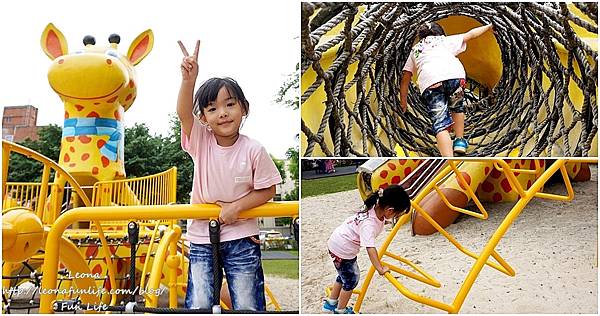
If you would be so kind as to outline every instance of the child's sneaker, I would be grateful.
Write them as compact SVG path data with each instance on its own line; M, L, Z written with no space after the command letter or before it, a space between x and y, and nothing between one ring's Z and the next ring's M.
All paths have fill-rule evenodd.
M467 150L468 146L468 142L463 138L456 138L453 143L453 148L454 152L460 154L464 154Z
M335 313L335 309L337 308L337 301L335 304L331 304L328 299L324 299L324 303L322 309L323 312Z
M355 314L352 307L346 307L346 308L340 311L341 310L334 309L333 313L336 314Z

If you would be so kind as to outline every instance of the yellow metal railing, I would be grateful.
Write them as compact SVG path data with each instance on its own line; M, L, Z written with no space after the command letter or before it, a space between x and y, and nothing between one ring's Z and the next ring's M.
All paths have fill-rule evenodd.
M93 206L107 206L120 205L124 206L139 205L165 205L176 202L176 194L177 172L176 166L165 171L154 175L137 178L107 181L100 181L94 184L93 188L92 199Z
M540 163L536 162L536 170L518 169L513 169L503 160L497 158L494 162L495 168L504 172L512 188L519 193L520 198L490 238L482 250L478 255L464 248L455 238L432 219L418 204L432 190L436 190L442 198L442 192L437 188L438 182L448 176L450 172L454 172L464 188L468 186L455 165L455 160L449 161L449 166L439 173L422 191L411 203L413 212L417 212L421 215L460 251L476 260L461 286L452 303L449 304L419 295L405 287L389 271L384 276L398 291L408 298L417 302L452 313L457 313L460 309L473 284L485 264L513 277L516 273L501 256L496 252L495 248L510 226L530 201L535 197L543 198L561 201L569 201L573 199L574 193L565 165L569 161L585 163L597 163L597 159L559 159L545 169L544 173L540 171ZM391 271L397 272L410 278L440 288L440 283L415 264L406 259L387 250L401 226L408 221L410 215L406 214L400 218L378 251L380 261L385 256L396 260L409 266L420 274L415 274L382 260L382 264L389 267ZM560 169L567 192L566 196L544 193L540 192L546 182ZM360 309L376 269L371 265L361 289L353 292L359 295L353 309L358 312ZM536 179L529 189L524 189L515 176L515 172L535 174ZM488 214L482 206L476 203L482 214ZM490 256L495 259L497 263L489 261ZM468 196L475 195L471 192L467 192ZM475 216L484 219L488 216ZM455 206L450 208L459 212ZM476 158L468 161L478 161ZM450 206L445 198L446 205Z
M55 177L61 177L72 186L72 188L81 198L84 206L92 205L81 187L75 179L59 165L50 159L24 146L4 140L2 140L2 190L3 210L8 208L5 203L12 203L12 194L15 192L15 197L25 193L27 191L37 194L37 198L32 197L29 203L32 205L35 199L35 208L32 208L44 224L52 224L56 218L60 215L60 207L63 200L58 197L62 195L58 191L64 189L50 183L51 170L55 172ZM30 184L26 184L7 183L10 155L12 153L17 153L40 162L43 166L41 181L38 185ZM10 187L16 188L16 191L11 192ZM34 189L37 185L39 189ZM50 201L47 200L50 196Z
M42 190L42 183L9 182L6 183L6 184L6 190L7 194L3 196L2 207L4 209L19 207L28 208L37 212L38 209L42 210L44 206L36 202L40 199L40 194ZM49 192L48 187L46 187L44 191Z
M57 295L56 291L59 253L58 243L68 226L76 222L85 220L92 221L98 230L109 269L109 280L111 288L115 289L116 285L110 251L100 223L104 221L123 221L136 220L140 221L190 219L202 219L219 218L220 207L216 205L204 204L200 205L179 205L145 206L84 207L73 209L63 214L54 222L47 236L45 248L45 258L42 271L44 276L40 290L40 313L52 313L52 304ZM162 252L157 250L154 262L161 268L153 266L152 270L161 271L164 264L168 264L169 270L170 289L178 284L172 280L176 279L179 261L176 249L181 230L176 225L171 229L167 230L161 239L158 247L162 248ZM241 212L239 218L244 218L294 216L298 216L298 202L270 202L256 208ZM157 293L160 285L160 273L151 274L151 278L146 282L146 288L149 293ZM156 297L149 296L146 300L147 307L156 306L157 302ZM112 295L111 300L111 305L116 304L116 295ZM170 306L174 306L176 297L170 297ZM164 255L168 250L169 255Z

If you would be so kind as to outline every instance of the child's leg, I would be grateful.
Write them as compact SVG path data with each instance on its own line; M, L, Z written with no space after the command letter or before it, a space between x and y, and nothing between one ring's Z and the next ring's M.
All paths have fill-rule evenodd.
M464 117L465 117L464 113L451 113L452 118L454 122L453 128L455 133L455 137L458 138L463 138L464 134Z
M342 284L339 282L337 281L333 284L331 292L329 296L329 299L334 300L338 300L339 296L340 296L340 292L342 288Z
M211 245L203 245L191 243L190 248L188 279L185 302L185 308L202 309L210 309L212 305L213 295L213 279L212 250ZM216 276L220 281L222 278L222 273Z
M449 133L447 129L453 125L453 121L448 110L448 98L445 92L443 84L436 84L424 91L422 96L427 105L432 122L432 131L436 136L437 146L442 156L451 157L453 156L453 151L452 144Z
M358 285L360 275L360 271L357 262L357 258L349 260L343 259L338 270L338 278L336 279L336 283L340 283L341 287L341 290L339 294L337 309L340 310L345 309L350 299L352 294L352 290Z
M232 306L234 310L244 310L265 311L266 301L264 291L264 276L261 262L260 243L258 236L223 242L221 245L221 255L230 294Z
M337 309L340 310L344 309L347 305L352 294L352 290L346 291L347 290L342 290L339 295Z
M463 138L464 134L464 110L465 112L464 103L464 90L466 86L466 80L460 78L458 79L453 79L444 81L444 87L448 96L448 108L451 113L454 124L453 128L454 128L456 138Z
M453 157L453 151L452 142L448 131L447 130L443 130L436 134L437 144L439 150L441 154L441 156L448 157Z

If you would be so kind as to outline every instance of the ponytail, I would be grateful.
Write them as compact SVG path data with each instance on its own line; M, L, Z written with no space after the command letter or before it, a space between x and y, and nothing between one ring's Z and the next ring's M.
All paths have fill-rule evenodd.
M379 196L378 192L375 192L370 195L367 198L364 202L364 205L360 212L366 212L375 206L379 198Z
M364 201L364 205L360 212L366 212L372 208L378 203L382 207L386 208L391 207L394 209L395 213L400 214L407 213L410 209L410 199L408 195L402 186L398 185L391 185L384 189L380 189L368 196L366 200Z

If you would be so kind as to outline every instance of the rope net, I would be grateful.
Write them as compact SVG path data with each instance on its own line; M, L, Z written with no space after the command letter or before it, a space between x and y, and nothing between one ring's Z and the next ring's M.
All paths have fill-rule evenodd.
M407 112L401 113L399 90L403 67L415 42L417 26L426 22L439 22L448 35L465 32L478 25L493 23L494 32L490 46L497 46L497 59L491 54L470 63L464 61L468 84L465 95L465 137L471 142L467 156L582 156L597 155L596 141L598 108L596 99L597 81L597 3L531 3L303 3L301 12L302 76L302 132L304 156L387 156L406 155L439 156L427 109L414 82L409 89ZM478 54L483 47L468 43L467 52ZM456 24L459 18L463 26Z

